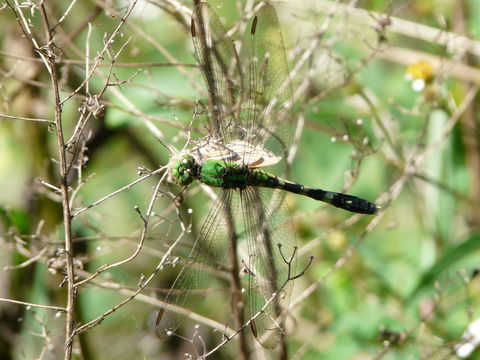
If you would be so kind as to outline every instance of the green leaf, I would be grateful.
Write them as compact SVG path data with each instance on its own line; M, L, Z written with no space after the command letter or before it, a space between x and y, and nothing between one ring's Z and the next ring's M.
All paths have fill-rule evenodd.
M453 246L442 251L442 257L428 270L422 276L416 288L412 291L411 295L407 298L407 302L413 301L418 295L421 292L425 289L433 285L434 281L438 279L441 273L451 268L453 265L471 254L480 247L480 234L477 233L472 235L460 245Z

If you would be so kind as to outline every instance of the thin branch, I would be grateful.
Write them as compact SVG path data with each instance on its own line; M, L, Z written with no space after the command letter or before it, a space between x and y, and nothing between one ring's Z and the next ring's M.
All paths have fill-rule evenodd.
M129 188L130 188L135 185L152 176L162 172L165 171L166 167L162 167L158 169L147 174L132 182L113 192L99 199L91 204L76 211L72 214L72 218L76 217L87 210L99 204L108 199Z
M138 0L134 0L130 6L126 13L121 19L120 23L119 23L114 31L109 37L106 42L106 44L100 52L97 57L98 60L94 63L90 71L83 81L71 94L61 101L61 105L62 105L80 91L87 83L90 79L94 73L107 52L110 45L114 42L114 38L119 34L120 30L123 26L136 5Z
M76 288L96 277L100 274L112 268L120 266L133 260L140 252L144 244L147 231L148 224L157 196L160 188L167 175L166 171L158 182L151 199L146 214L142 219L144 223L140 240L135 251L128 257L122 260L109 265L107 264L101 267L90 277L82 280L76 283L75 286Z
M23 305L28 307L32 307L45 309L60 312L66 312L66 309L62 307L53 306L49 305L44 305L32 303L21 301L0 297L0 302L6 302L18 304Z
M44 254L46 253L47 249L46 247L45 247L34 256L33 257L29 257L29 259L22 263L17 265L8 265L4 267L4 271L9 271L16 270L21 268L25 268L41 259Z
M51 125L55 125L55 122L51 120L36 118L27 118L23 117L13 116L2 114L0 114L0 117L11 119L27 121L38 122L42 122L47 123Z

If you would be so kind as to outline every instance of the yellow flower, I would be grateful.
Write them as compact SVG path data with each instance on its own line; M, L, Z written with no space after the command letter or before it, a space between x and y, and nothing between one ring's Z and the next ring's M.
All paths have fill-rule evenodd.
M412 81L412 88L416 91L421 91L425 88L425 84L430 83L433 79L434 75L434 71L433 67L429 61L422 60L418 62L407 67L406 74L405 78L409 81Z

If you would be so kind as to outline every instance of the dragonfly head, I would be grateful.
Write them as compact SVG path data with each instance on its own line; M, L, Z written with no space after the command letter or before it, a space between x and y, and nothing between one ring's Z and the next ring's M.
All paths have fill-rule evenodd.
M185 186L190 184L198 175L198 165L195 160L193 156L188 154L183 154L178 158L173 161L170 167L170 180L178 184Z

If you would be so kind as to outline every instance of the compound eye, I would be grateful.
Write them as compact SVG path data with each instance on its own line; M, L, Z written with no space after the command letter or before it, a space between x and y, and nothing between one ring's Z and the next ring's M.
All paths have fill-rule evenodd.
M180 183L184 185L187 185L191 183L192 181L192 179L189 173L185 173L180 176Z
M192 164L191 160L189 159L183 159L182 162L182 166L183 166L188 169L191 168Z

